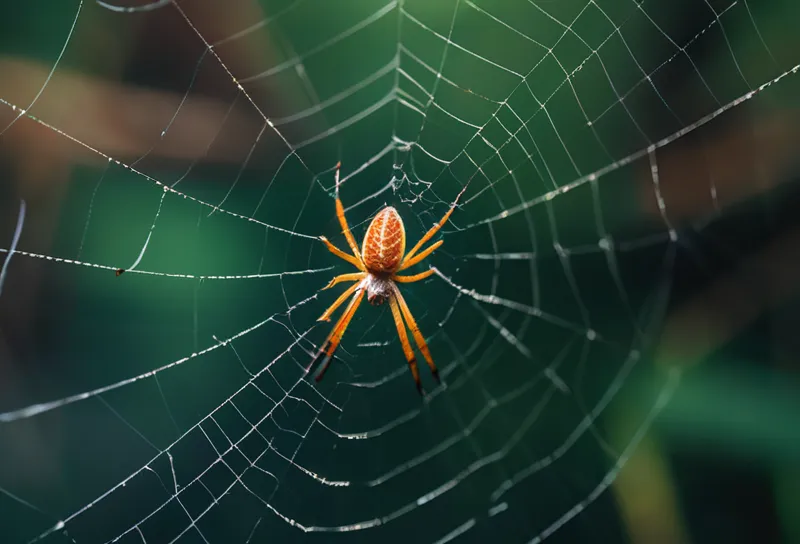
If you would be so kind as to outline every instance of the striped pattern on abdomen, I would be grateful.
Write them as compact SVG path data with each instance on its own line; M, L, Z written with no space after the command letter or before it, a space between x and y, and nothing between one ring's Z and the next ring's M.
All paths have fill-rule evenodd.
M387 207L379 212L371 222L364 238L362 249L362 256L367 269L372 272L385 273L394 272L399 266L405 252L405 232L402 220L395 208Z

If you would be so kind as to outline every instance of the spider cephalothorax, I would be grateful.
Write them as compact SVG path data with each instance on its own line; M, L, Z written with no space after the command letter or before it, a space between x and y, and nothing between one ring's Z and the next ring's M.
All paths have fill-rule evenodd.
M340 282L352 281L356 282L337 298L318 320L328 322L334 311L352 296L344 312L321 348L312 365L321 359L322 363L316 377L317 381L321 379L328 367L348 325L365 295L371 304L378 305L388 300L405 356L419 392L423 393L415 356L409 342L406 330L408 326L435 379L439 381L438 372L427 345L396 283L416 282L429 277L436 271L432 268L424 272L408 276L396 274L423 260L442 244L442 239L421 251L423 245L429 241L447 221L463 191L438 223L433 226L408 253L405 252L406 238L403 222L395 207L384 207L373 219L368 228L360 251L346 221L343 206L339 197L339 163L336 170L336 214L352 254L346 253L335 246L323 236L321 240L331 252L356 267L360 272L338 275L331 280L326 289Z
M363 288L366 292L368 302L373 305L381 305L392 295L392 281L389 275L374 273L368 273L363 282Z

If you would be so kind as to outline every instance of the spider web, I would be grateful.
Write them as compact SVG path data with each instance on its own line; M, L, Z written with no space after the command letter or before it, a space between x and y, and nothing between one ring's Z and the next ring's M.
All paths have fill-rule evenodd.
M199 1L142 4L65 2L38 31L36 18L15 21L31 29L25 43L37 45L50 32L58 47L21 53L44 58L46 68L28 93L0 92L4 152L19 152L10 142L32 127L91 164L72 170L58 209L8 200L1 301L5 306L34 266L42 286L36 355L9 359L0 408L3 460L0 472L0 530L8 542L245 542L296 540L322 531L349 540L482 541L502 533L504 541L619 540L624 533L610 488L678 384L680 369L654 365L652 354L686 238L710 224L688 222L667 198L661 153L749 107L766 106L771 95L791 86L800 58L773 48L792 33L791 6L766 8L741 0L692 3L689 24L676 3L597 0L561 2L459 0L340 3L295 0L242 11L247 24L221 32L197 14ZM342 160L342 199L357 240L373 215L387 204L399 208L412 243L440 218L464 185L468 189L441 235L445 245L414 270L433 265L437 273L423 283L401 286L438 363L443 385L436 388L424 366L420 370L429 396L417 397L386 308L361 307L325 380L316 385L304 371L331 326L314 321L339 293L319 290L335 274L351 271L316 240L322 234L346 248L333 214L333 167ZM142 24L157 24L181 37L180 47L145 50L138 64L172 67L178 102L152 105L158 126L132 159L114 152L105 136L66 127L70 116L51 114L62 81L104 28L104 40L128 41ZM191 155L169 162L165 150L192 137L191 105L209 94L223 106ZM695 171L705 197L719 218L729 213L711 175ZM270 54L240 63L231 52L243 42L269 37ZM621 438L610 439L606 418L624 408L632 422ZM241 5L203 7L223 20ZM216 151L229 148L230 161L220 166ZM55 223L51 237L34 235ZM80 116L80 102L66 112Z

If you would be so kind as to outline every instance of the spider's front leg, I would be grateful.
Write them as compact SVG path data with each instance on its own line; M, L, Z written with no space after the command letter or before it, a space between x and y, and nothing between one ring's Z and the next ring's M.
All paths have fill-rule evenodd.
M343 233L353 254L348 254L337 247L324 236L318 237L326 246L329 251L338 257L346 261L362 271L366 270L366 268L355 240L349 228L345 215L344 208L339 196L340 174L340 169L341 163L337 163L336 169L335 204L337 218Z
M332 243L324 236L320 236L319 238L326 246L329 251L338 257L346 261L354 266L360 270L364 270L365 268L360 258L357 258L352 255L346 253L337 247Z
M417 258L417 253L422 247L426 243L436 234L447 221L457 205L458 201L465 191L467 187L465 186L459 193L456 198L442 218L434 226L430 228L410 251L406 254L398 271L409 267L423 259L424 257ZM424 256L427 256L441 244L437 243L423 251Z
M335 200L336 214L344 235L353 254L358 261L363 261L357 244L347 222L343 205L339 196L340 176L341 161L336 165L335 184Z

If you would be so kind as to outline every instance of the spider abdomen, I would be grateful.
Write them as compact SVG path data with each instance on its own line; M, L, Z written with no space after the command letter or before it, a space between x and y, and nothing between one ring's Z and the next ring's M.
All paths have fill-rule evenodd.
M396 271L400 264L405 251L405 232L402 219L394 207L386 207L375 216L368 228L362 244L362 256L364 263L370 272L389 273Z

